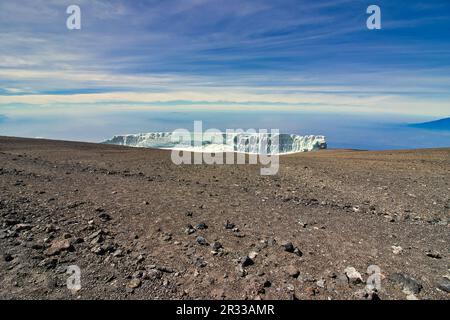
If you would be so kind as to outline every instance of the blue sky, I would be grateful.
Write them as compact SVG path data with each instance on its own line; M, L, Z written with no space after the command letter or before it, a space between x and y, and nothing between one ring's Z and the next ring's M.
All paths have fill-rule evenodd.
M438 118L450 115L450 2L446 0L418 1L340 0L310 1L178 0L174 1L80 0L20 0L0 2L0 114L8 116L19 114L38 115L66 110L86 114L93 110L148 109L178 110L189 108L300 110L331 112L425 115ZM366 8L373 3L379 5L382 13L382 30L367 30L366 25ZM72 4L80 5L82 14L82 30L66 29L66 7Z

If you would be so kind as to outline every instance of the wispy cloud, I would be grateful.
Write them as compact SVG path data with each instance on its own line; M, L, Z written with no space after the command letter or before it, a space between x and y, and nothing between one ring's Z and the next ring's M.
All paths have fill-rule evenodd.
M82 31L70 31L65 28L66 8L73 1L39 0L21 0L0 2L0 106L24 103L39 106L52 103L71 108L76 104L87 103L99 105L149 103L187 101L193 105L208 102L212 107L237 106L256 108L258 104L275 108L300 108L311 107L356 112L395 112L446 116L450 109L450 40L446 31L450 29L448 1L429 1L425 7L412 0L407 5L380 0L384 30L368 31L365 27L367 1L300 1L296 0L268 1L216 0L168 1L78 0L82 10Z

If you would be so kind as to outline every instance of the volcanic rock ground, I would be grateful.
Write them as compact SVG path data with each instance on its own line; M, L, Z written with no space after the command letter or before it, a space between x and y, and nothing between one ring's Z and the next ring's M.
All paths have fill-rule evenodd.
M370 152L345 150L331 150L282 156L278 176L260 176L260 165L173 165L168 151L82 143L0 137L0 299L286 299L449 299L450 149ZM68 291L66 268L76 264L81 270L81 291ZM379 266L381 287L377 292L364 289L370 265Z

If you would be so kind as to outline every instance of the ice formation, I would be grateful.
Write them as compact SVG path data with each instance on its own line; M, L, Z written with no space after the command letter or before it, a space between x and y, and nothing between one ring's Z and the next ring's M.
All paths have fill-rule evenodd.
M255 153L280 154L311 151L322 149L326 149L327 145L324 136L316 135L311 135L301 136L293 134L277 134L251 133L235 133L231 134L221 133L212 134L203 136L200 142L196 141L193 134L187 141L181 141L171 132L156 132L152 133L143 133L137 134L117 135L110 139L103 142L105 144L123 145L133 147L142 147L166 149L175 149L202 152L232 152Z

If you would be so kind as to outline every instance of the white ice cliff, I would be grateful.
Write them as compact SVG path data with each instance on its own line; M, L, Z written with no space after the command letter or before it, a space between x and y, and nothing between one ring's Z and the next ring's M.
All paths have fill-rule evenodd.
M208 136L204 135L201 142L196 141L191 134L191 139L181 140L173 132L156 132L152 133L146 133L122 135L118 135L102 143L108 144L121 145L133 147L142 147L166 149L177 149L201 152L232 152L257 153L279 154L310 151L322 149L326 149L327 145L324 136L317 136L313 135L301 136L293 134L275 134L253 133L237 133L229 134L221 133L213 134Z

